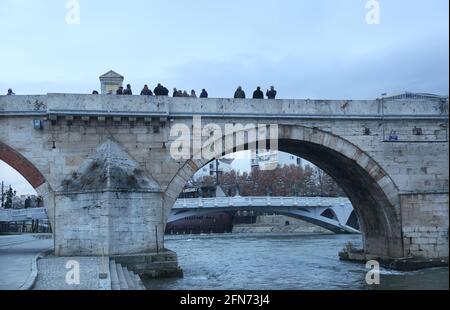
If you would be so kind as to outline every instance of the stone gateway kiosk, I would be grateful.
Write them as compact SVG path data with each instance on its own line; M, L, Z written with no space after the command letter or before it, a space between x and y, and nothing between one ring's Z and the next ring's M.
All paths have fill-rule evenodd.
M42 197L54 231L55 254L59 256L109 256L142 274L154 276L180 274L175 253L164 248L164 230L172 207L187 181L210 160L193 155L188 158L174 159L170 153L172 143L177 140L172 129L182 126L196 130L193 117L202 114L202 125L211 124L223 129L228 124L274 124L278 126L278 150L298 155L315 164L333 177L348 195L360 220L364 244L364 258L395 259L407 257L448 261L449 184L448 98L417 96L362 101L204 99L137 96L50 94L42 96L0 96L0 158L23 175ZM203 130L204 144L211 140L207 130ZM231 154L233 147L223 151Z

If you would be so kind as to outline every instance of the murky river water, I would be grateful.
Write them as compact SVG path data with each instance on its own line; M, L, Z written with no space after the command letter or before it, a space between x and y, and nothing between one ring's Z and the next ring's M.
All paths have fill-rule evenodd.
M362 237L355 235L291 235L253 234L249 235L231 234L224 235L182 236L166 237L166 246L178 254L180 265L184 271L184 279L175 279L153 280L145 283L150 289L173 290L230 290L234 289L265 290L275 289L280 290L303 290L316 289L320 290L337 289L350 289L354 290L375 289L449 289L449 268L430 269L413 272L400 272L385 270L381 270L381 285L369 287L365 282L366 270L364 265L339 261L337 254L349 241L360 247Z

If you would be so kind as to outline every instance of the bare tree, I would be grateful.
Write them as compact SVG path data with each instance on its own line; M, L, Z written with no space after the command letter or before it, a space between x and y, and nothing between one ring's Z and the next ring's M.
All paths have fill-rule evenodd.
M261 170L257 168L248 173L241 174L235 171L226 172L221 174L219 180L219 185L230 195L235 195L238 191L241 196L317 196L331 197L346 196L333 179L323 171L315 167L308 165L304 167L292 165L279 167L271 171ZM196 182L196 184L202 186L214 186L216 182L214 177L206 176Z

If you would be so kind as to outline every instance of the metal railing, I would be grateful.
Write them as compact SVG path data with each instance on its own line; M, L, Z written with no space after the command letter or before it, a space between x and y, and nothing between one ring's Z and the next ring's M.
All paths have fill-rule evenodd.
M226 197L204 198L178 199L172 209L189 209L212 208L239 207L344 207L352 204L351 203L348 198L310 197L244 197L239 196L235 197Z

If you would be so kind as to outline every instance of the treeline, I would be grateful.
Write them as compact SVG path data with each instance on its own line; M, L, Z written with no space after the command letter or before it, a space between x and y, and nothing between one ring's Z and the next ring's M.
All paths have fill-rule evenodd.
M233 196L238 192L242 196L282 196L313 197L317 196L322 197L345 197L346 195L333 179L322 170L318 168L308 165L304 167L292 165L279 167L274 170L268 171L258 169L254 169L249 173L238 173L234 171L219 174L219 183L222 188L228 195ZM212 176L206 176L194 182L198 186L214 186L217 182L216 177Z
M0 207L6 209L12 209L13 207L13 199L16 195L16 191L14 191L10 184L9 187L6 187L2 181L0 189L1 190L0 203Z

